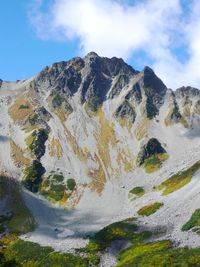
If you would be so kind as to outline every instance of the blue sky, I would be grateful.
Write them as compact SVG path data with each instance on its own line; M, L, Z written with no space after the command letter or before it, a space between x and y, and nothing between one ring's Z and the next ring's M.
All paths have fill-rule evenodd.
M74 56L77 50L77 43L73 41L67 42L59 42L56 40L43 40L37 37L33 27L30 22L28 12L31 1L27 0L2 0L1 3L0 28L0 79L7 80L14 80L26 78L35 75L43 68L48 65L57 61L66 60Z
M67 60L75 56L82 56L91 51L95 51L101 56L114 56L121 57L135 68L140 70L146 65L150 65L169 87L174 88L184 85L200 86L200 0L194 0L110 0L1 0L0 30L0 78L4 80L13 80L26 78L35 75L47 65L63 60Z

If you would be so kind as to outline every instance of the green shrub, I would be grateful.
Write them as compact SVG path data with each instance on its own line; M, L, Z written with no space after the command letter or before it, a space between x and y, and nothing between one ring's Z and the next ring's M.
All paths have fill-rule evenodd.
M7 260L4 255L4 254L0 252L0 267L22 267L22 266L21 264L16 262L16 260L12 259L14 260Z
M76 185L76 183L74 179L71 178L67 180L67 188L71 191L73 191L75 189Z
M143 196L145 194L145 190L141 187L134 187L133 189L129 191L130 194L134 194L139 197Z
M57 201L63 200L61 199L65 196L64 195L66 188L64 185L60 184L51 184L50 189L48 193L48 196L54 200Z
M23 105L23 104L19 106L19 109L29 109L29 106L27 105Z
M151 254L157 253L155 254L157 254L161 251L165 251L170 248L172 247L172 245L170 241L166 240L167 241L163 240L165 241L160 241L152 243L140 243L136 245L133 245L120 253L119 254L117 258L120 261L117 267L122 267L141 266L141 267L144 265L138 265L139 263L136 264L138 258L142 258L145 257L145 259L151 256ZM159 265L147 265L150 266L155 266L157 267Z
M46 178L45 176L40 187L40 191L43 196L44 196L49 200L54 202L56 201L60 201L64 199L67 200L67 198L69 198L71 194L71 192L68 192L69 188L68 190L67 185L64 180L64 177L61 173L57 174L53 172L52 171L51 175Z
M54 180L58 182L63 182L64 180L64 176L60 174L54 174L52 178Z

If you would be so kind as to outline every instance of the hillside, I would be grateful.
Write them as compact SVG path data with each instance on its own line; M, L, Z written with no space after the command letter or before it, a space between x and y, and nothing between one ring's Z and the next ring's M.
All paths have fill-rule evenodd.
M100 57L92 51L83 58L78 57L66 62L59 62L47 67L34 77L26 80L13 82L0 81L0 106L1 110L0 127L0 170L5 183L5 177L13 177L16 188L18 202L23 204L30 222L25 231L18 231L22 239L53 247L56 251L74 253L75 249L85 248L89 241L88 236L113 223L132 218L131 225L137 224L139 231L149 231L154 233L148 240L152 242L160 240L170 240L174 246L194 248L200 247L199 229L200 225L200 170L200 90L190 87L181 87L174 91L170 89L159 79L151 68L146 67L140 72L128 65L121 59ZM110 248L102 253L101 266L115 266L117 262L115 255L128 244L127 237L125 244L120 244L121 237L111 244L107 241ZM0 217L10 209L5 205L8 193L4 191L0 196ZM1 234L3 236L11 231L8 224L4 224ZM124 264L118 266L130 266Z

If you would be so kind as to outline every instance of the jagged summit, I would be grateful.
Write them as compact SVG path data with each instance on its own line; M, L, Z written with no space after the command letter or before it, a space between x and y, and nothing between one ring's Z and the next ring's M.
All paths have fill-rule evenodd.
M83 58L78 57L66 62L62 61L63 62L56 63L40 72L34 81L32 86L40 90L41 87L43 91L54 90L66 95L67 97L71 97L78 92L79 94L80 103L84 104L86 101L93 110L96 110L108 98L112 99L118 97L125 88L128 88L133 80L132 93L130 91L128 96L127 94L126 99L135 95L136 101L141 103L142 95L146 95L147 99L146 109L149 117L154 117L158 112L159 107L163 102L163 98L166 92L166 87L163 83L149 67L145 67L142 72L137 71L123 61L122 59L114 57L113 58L99 57L95 52L91 52Z
M99 57L97 53L92 51L88 53L85 57L92 58L94 58Z
M175 90L177 96L182 96L180 97L189 96L187 97L192 96L196 96L200 95L200 90L196 88L189 86L183 86Z

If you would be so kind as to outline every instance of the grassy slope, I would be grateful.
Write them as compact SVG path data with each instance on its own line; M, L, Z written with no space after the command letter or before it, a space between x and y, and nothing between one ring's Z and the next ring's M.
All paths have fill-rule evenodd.
M159 190L165 189L164 190L162 194L163 195L167 195L181 188L187 184L191 181L192 177L195 173L195 172L199 170L200 166L200 161L197 161L196 163L186 170L180 172L172 176L161 184L161 185L156 188Z

